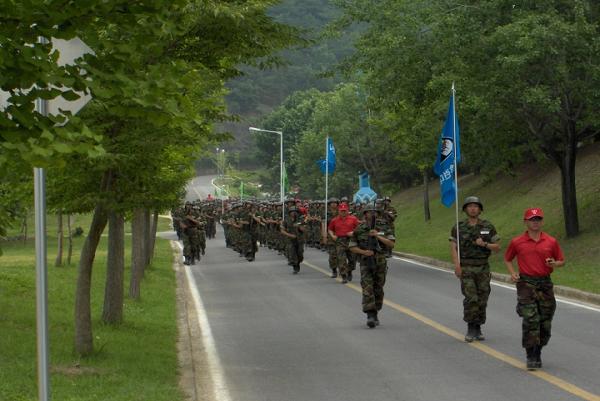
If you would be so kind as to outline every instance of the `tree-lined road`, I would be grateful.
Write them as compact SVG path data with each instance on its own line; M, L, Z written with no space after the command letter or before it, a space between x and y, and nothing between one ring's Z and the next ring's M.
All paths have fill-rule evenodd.
M520 320L515 313L516 293L510 286L494 285L488 310L488 322L483 328L487 341L470 345L462 341L466 325L462 320L462 298L457 280L449 272L422 266L395 258L390 260L386 292L387 303L380 314L381 326L375 329L367 329L361 307L360 284L357 278L347 286L327 276L327 254L308 248L299 275L293 275L284 258L265 248L260 248L255 262L250 263L225 247L222 231L218 231L216 239L209 240L206 256L189 270L197 287L205 323L203 345L210 356L211 370L220 387L215 399L252 401L331 400L357 401L374 400L576 400L581 399L600 400L600 309L559 302L550 343L543 353L544 368L536 374L523 370L524 351L520 346Z

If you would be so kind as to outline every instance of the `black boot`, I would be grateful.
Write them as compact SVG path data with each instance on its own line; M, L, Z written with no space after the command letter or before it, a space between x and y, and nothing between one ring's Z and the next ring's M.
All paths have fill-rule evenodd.
M538 368L542 368L541 351L542 347L543 346L539 345L535 347L534 348L534 355L536 363L536 367Z
M346 284L348 281L346 275L343 274L341 275L342 279L342 284Z
M295 264L293 267L293 274L298 274L298 273L300 270L300 266L299 264Z
M333 278L337 278L337 271L338 270L334 269L333 268L331 276L329 277Z
M346 276L347 281L350 282L352 281L352 273L350 270Z
M485 340L485 336L482 333L480 324L475 324L475 337L474 339L478 341L483 341Z
M536 370L538 366L537 365L537 361L535 353L536 348L534 347L528 347L530 348L526 348L526 366L528 370Z
M475 324L471 323L468 323L468 330L465 336L465 341L469 343L475 340L476 335L476 331Z
M381 325L380 324L378 317L378 312L376 311L374 312L375 324L377 326Z
M374 312L367 312L367 326L370 328L374 328L376 325L376 313Z
M190 259L185 257L184 258L184 265L190 265Z

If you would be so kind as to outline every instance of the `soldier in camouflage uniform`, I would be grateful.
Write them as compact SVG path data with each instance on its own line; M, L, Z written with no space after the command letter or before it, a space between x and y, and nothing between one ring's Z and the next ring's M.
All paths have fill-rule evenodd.
M288 216L282 224L280 228L281 234L287 238L287 256L289 263L293 268L293 273L296 274L300 271L300 264L303 260L304 238L305 227L303 218L296 207L291 207L287 210Z
M372 328L379 325L378 312L383 305L384 292L383 288L385 283L387 270L387 262L384 251L395 246L395 236L385 219L377 219L374 206L368 206L363 209L364 221L355 229L349 243L350 250L359 257L360 264L362 295L362 311L367 314L367 327Z
M327 215L327 221L324 221L324 226L323 231L327 234L323 240L324 244L327 248L329 258L328 260L330 268L332 272L331 277L336 279L338 274L337 265L337 254L336 243L334 239L329 234L327 229L332 219L336 217L338 213L337 211L339 202L337 198L332 197L328 200L327 205L329 209Z
M490 254L500 250L499 237L494 226L489 221L478 218L483 210L482 202L478 197L470 196L465 199L462 208L468 218L458 223L460 250L460 261L458 257L457 242L457 229L456 225L451 229L450 237L452 258L455 266L455 274L460 280L462 293L464 297L463 303L464 309L463 320L467 322L468 328L465 337L465 342L471 342L475 340L481 341L485 339L481 331L481 325L485 324L487 303L491 289L490 284L491 278L490 267L488 261Z

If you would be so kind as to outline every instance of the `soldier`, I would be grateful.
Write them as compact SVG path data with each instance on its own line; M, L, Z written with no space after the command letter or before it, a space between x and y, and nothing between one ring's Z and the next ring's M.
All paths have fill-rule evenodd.
M378 312L383 305L384 292L383 288L385 283L387 270L387 262L384 251L395 246L395 236L385 219L377 219L375 206L368 206L363 209L364 221L355 229L348 245L351 251L359 256L360 266L362 294L362 311L367 314L367 327L372 328L379 325Z
M460 250L460 261L458 257L457 242L457 228L455 224L451 230L450 237L451 253L455 268L455 274L461 283L461 291L464 297L463 304L463 319L468 325L465 341L470 342L476 340L481 341L485 340L480 327L485 323L487 303L491 289L490 287L491 275L488 260L491 253L500 251L499 237L494 226L489 221L480 219L480 215L483 211L482 201L477 196L470 196L465 199L462 208L463 212L467 215L467 219L458 223Z
M327 221L324 221L323 236L323 242L327 249L329 258L328 260L330 268L332 272L331 277L336 279L338 274L337 265L337 252L335 244L335 240L330 236L327 228L332 220L337 216L338 202L337 198L332 197L328 200L326 208L327 206L329 208L327 216Z
M353 231L357 227L359 223L358 219L354 216L349 214L349 209L347 203L342 203L338 208L339 215L332 219L328 226L328 233L335 242L337 263L337 269L341 275L343 284L352 281L352 271L355 266L355 260L351 252L349 251L348 244Z
M393 232L395 232L395 221L397 217L397 212L395 208L391 204L391 198L387 196L383 198L383 211L384 209L383 216L387 219L390 226ZM393 249L389 249L386 255L388 258L392 256Z
M303 260L304 239L303 239L305 228L303 220L297 208L291 206L288 210L288 218L281 224L280 228L281 234L287 238L287 256L289 263L293 268L293 274L297 274L300 269L300 264Z
M530 208L524 212L524 221L527 231L523 234L512 239L504 256L505 264L517 289L517 313L523 319L522 326L522 345L526 352L526 365L528 370L534 370L542 367L541 354L542 347L547 345L551 336L551 325L556 306L552 281L550 276L554 269L564 266L564 257L561 249L556 239L542 231L544 214L541 208ZM516 256L520 272L515 272L512 261Z

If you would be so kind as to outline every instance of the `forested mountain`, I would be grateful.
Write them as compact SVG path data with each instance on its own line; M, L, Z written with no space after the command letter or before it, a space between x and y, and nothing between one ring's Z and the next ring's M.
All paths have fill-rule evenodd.
M234 140L223 144L227 151L227 161L240 168L255 167L258 156L252 136L248 133L248 125L258 124L264 116L268 114L294 92L307 90L313 88L324 91L330 90L342 79L334 71L337 64L353 52L353 42L358 33L356 28L350 29L348 33L336 38L324 37L324 31L330 23L342 14L332 0L283 0L278 4L273 6L269 13L276 21L302 29L306 44L279 52L282 62L281 67L261 70L257 67L244 67L244 75L228 82L226 86L230 91L226 98L229 112L239 117L240 122L220 124L219 129L234 134ZM200 161L197 167L205 171L215 166L210 157Z
M335 77L323 77L335 64L352 51L352 40L346 36L334 39L322 39L322 32L326 25L340 15L340 11L328 0L283 0L280 4L274 6L270 13L276 21L298 27L305 31L305 38L312 42L308 47L296 48L283 51L280 55L286 64L278 69L261 70L257 68L247 68L245 76L235 79L227 85L231 92L226 98L230 112L246 116L262 115L269 112L295 91L316 88L322 90L329 90L340 80Z

